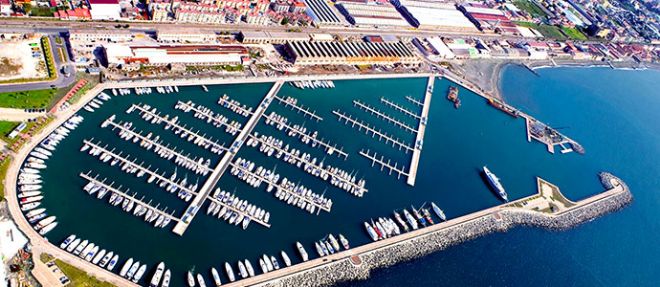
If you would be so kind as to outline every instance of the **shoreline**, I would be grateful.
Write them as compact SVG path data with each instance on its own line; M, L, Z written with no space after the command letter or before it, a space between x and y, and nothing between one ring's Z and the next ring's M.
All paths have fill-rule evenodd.
M543 228L553 231L567 230L625 207L632 201L632 194L623 181L608 173L600 173L601 181L608 190L576 202L575 205L554 214L550 214L512 206L516 203L522 203L533 199L537 194L514 201L465 215L421 229L383 240L356 247L336 254L316 259L287 268L225 285L231 287L248 285L268 287L301 286L309 287L316 286L328 286L342 282L369 279L372 271L389 267L399 263L410 261L470 240L497 232L505 232L515 227L524 226Z
M368 278L371 270L389 266L406 260L410 260L474 238L498 231L505 231L514 226L527 224L534 225L539 223L526 217L529 213L522 210L506 207L507 203L472 213L422 229L384 240L355 247L343 252L302 263L274 272L238 281L227 286L259 285L264 286L321 286L343 281ZM429 73L413 74L328 75L296 76L270 78L266 77L249 79L239 78L202 79L186 80L108 82L99 84L86 92L79 101L66 110L56 113L56 119L39 133L29 140L17 154L8 171L7 178L6 193L11 216L19 228L30 240L37 255L42 252L47 252L82 270L99 279L107 281L119 286L136 286L117 275L81 260L62 250L32 229L20 210L17 201L16 186L17 172L27 155L41 140L105 89L116 87L131 87L169 85L193 85L272 82L280 80L292 81L312 78L319 79L373 79L426 77L434 75ZM632 198L626 186L621 182L625 188L616 195L623 192L629 196L618 201L608 200L605 206L589 213L585 220L565 225L569 228L586 221L625 206ZM409 253L405 253L401 250L381 250L401 245L409 246ZM305 277L318 270L324 274L311 280ZM349 259L356 255L360 262L354 263ZM301 276L306 279L299 281L289 281ZM322 283L329 278L335 280L328 283ZM458 239L448 241L449 235ZM431 244L421 249L420 244ZM606 194L606 199L615 198ZM602 196L602 193L589 198ZM543 227L551 228L550 223ZM392 257L392 251L397 255Z

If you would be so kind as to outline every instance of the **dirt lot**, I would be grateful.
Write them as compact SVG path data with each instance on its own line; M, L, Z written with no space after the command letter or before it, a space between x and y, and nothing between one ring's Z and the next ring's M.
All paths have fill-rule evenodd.
M25 40L13 40L4 42L0 42L0 80L8 80L26 78L42 78L48 76L45 68L43 52L41 46L39 36L34 38Z

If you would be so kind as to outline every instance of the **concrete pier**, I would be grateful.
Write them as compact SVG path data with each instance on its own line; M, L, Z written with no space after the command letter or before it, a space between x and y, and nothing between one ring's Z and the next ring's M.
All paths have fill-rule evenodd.
M402 129L412 133L416 133L418 131L404 123L398 120L393 117L386 114L368 105L363 103L358 100L353 100L353 104L358 107L370 113L375 116L384 120Z
M332 145L328 142L327 142L322 139L319 140L308 133L304 133L288 124L288 123L282 121L278 121L275 117L268 115L263 115L264 118L277 124L282 125L285 129L285 131L293 131L295 132L294 136L298 135L302 138L308 138L314 143L324 148L328 154L332 154L336 152L339 156L343 156L347 160L348 154L342 150L344 148L337 148L336 144Z
M275 96L275 100L276 98L280 103L285 105L286 106L299 113L303 113L303 115L307 116L317 121L321 121L324 119L323 118L317 115L314 111L310 112L308 108L303 107L302 105L298 105L294 103L289 102L288 99L293 99L292 97L288 97L287 99L280 98L282 97Z
M229 150L224 155L218 164L200 190L200 193L195 196L183 215L182 219L174 228L173 232L179 235L183 235L188 226L192 221L204 202L209 196L213 188L217 183L228 167L236 154L240 149L247 138L257 124L260 118L271 103L274 96L279 90L283 84L282 80L274 83L270 90L252 114L243 129L235 139Z
M381 97L380 100L387 105L402 113L415 119L420 119L421 117L417 114L408 110L397 104L385 98Z
M386 159L381 155L379 159L377 153L371 154L369 150L362 150L358 153L372 161L372 168L375 164L379 164L381 166L380 170L382 171L385 169L389 170L388 174L390 175L394 172L397 173L397 178L400 178L402 176L409 176L408 172L404 171L404 166L398 166L398 163L395 162L393 166L390 159Z
M427 83L427 88L425 92L424 103L422 108L421 119L419 120L418 129L416 133L415 148L413 152L409 174L407 181L407 185L414 186L416 180L417 170L419 165L419 161L421 157L421 153L423 146L423 141L425 133L426 124L428 120L428 116L430 108L431 98L432 98L435 76L430 76Z
M219 151L214 153L218 154L222 151L226 151L229 150L225 146L205 137L204 135L200 135L199 132L192 131L184 126L179 125L177 122L159 115L141 106L133 104L127 111L129 114L132 110L137 109L140 114L146 114L153 117L158 119L156 123L161 124L164 122L168 125L172 127L172 131L174 132L178 130L188 135L194 135L195 138L199 138L202 144L212 146L211 150L215 150Z
M351 117L351 116L337 110L333 110L333 114L337 115L340 123L343 119L346 124L350 124L353 128L357 126L359 132L364 129L366 134L372 134L372 138L377 136L380 141L384 139L386 144L390 144L391 142L392 147L398 147L399 150L403 150L407 153L414 150L413 148L407 144L399 140L394 138L385 132L376 129L367 123L358 120Z
M97 185L101 186L105 188L111 192L116 193L124 197L132 200L136 203L148 208L161 215L168 218L173 221L179 221L180 219L174 216L175 211L168 213L164 210L160 210L157 206L153 206L149 203L135 197L135 194L132 195L128 194L128 190L124 191L119 190L122 187L113 187L114 182L109 184L105 183L106 179L98 180L99 175L93 176L95 177L90 176L91 171L87 173L80 173L79 176Z

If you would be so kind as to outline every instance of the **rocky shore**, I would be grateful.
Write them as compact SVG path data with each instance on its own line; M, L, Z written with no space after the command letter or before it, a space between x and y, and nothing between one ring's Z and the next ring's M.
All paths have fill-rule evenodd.
M601 173L601 181L607 190L613 193L587 203L578 205L570 209L557 214L551 214L533 211L520 208L495 208L490 212L478 217L466 220L445 228L359 254L362 263L355 265L348 257L339 260L326 263L316 267L267 282L260 285L273 287L288 286L326 286L345 281L362 280L369 277L371 270L388 267L401 262L412 260L466 241L495 232L505 232L511 228L518 226L532 226L546 228L552 230L565 230L608 213L621 209L631 202L632 196L626 185L611 174ZM612 177L621 184L620 188L612 185Z

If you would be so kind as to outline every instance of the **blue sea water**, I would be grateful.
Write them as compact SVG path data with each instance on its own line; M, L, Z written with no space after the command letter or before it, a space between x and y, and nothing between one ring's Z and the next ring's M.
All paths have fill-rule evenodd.
M659 286L658 269L660 262L660 131L660 72L654 70L634 71L603 68L555 68L539 69L537 76L518 66L509 66L503 72L500 89L505 99L538 119L558 128L567 135L580 142L587 151L583 157L556 160L562 163L545 172L557 172L550 181L558 184L564 194L573 199L579 199L599 191L587 181L575 179L568 173L593 174L601 170L611 172L626 181L635 199L629 207L566 231L554 232L533 228L519 227L504 233L492 234L419 259L374 272L370 280L341 284L345 286L579 286ZM505 148L498 145L482 146L493 153L499 153ZM576 164L587 173L575 171ZM528 160L525 155L520 158L521 163Z

